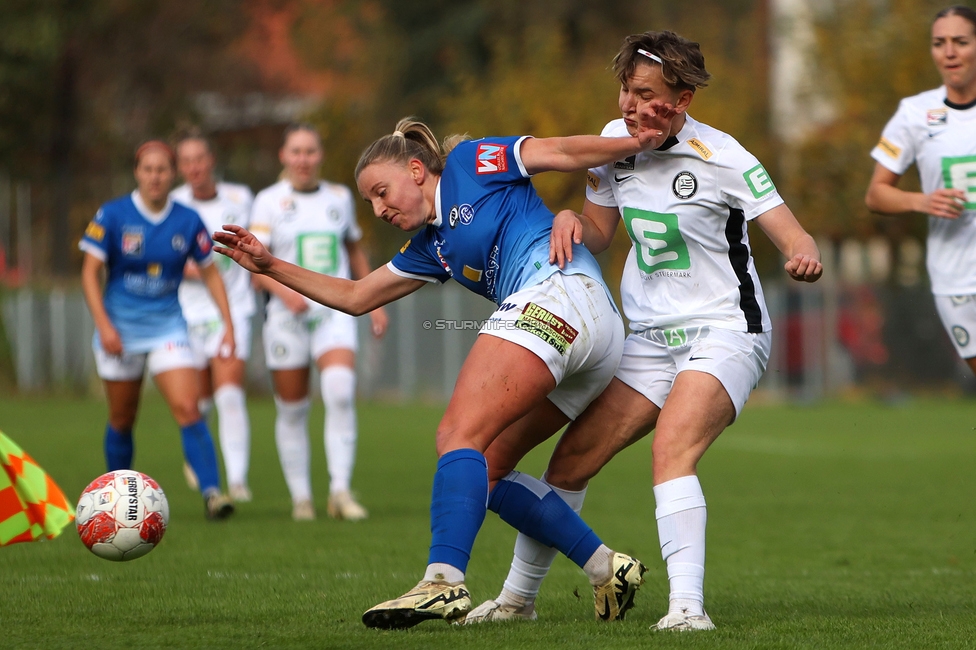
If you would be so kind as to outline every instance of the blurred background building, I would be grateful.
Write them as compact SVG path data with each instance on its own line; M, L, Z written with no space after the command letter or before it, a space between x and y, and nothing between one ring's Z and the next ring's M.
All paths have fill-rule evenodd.
M928 53L928 28L942 2L895 0L622 0L612 3L556 0L3 0L0 7L0 382L3 390L92 390L91 323L80 295L78 239L103 201L133 189L131 152L142 139L170 136L182 127L199 126L213 138L223 177L259 190L276 181L281 130L289 121L308 120L320 127L327 152L324 177L352 185L352 170L361 149L405 115L419 115L439 133L558 135L598 131L616 115L617 86L609 65L625 34L667 28L700 42L714 80L696 96L692 115L732 134L763 161L790 207L821 244L827 269L823 281L807 287L787 282L778 253L760 232L752 240L773 316L775 349L761 395L808 400L831 394L864 393L894 399L918 391L968 391L972 382L937 321L924 270L925 219L919 215L886 217L869 213L862 202L873 165L869 153L900 98L940 84ZM392 335L378 344L363 332L362 392L402 398L446 396L476 329L438 329L437 320L486 317L492 305L454 286L425 290L394 306ZM552 209L583 205L583 174L543 174L533 182ZM360 215L374 264L390 258L407 235L374 224L364 204ZM601 261L612 286L618 278L630 244L622 230ZM259 354L251 365L254 386L267 386Z

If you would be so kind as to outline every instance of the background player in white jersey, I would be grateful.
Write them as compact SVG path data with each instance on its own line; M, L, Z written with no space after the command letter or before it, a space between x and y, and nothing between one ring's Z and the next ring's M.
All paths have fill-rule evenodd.
M137 191L104 204L87 228L79 247L85 252L82 270L82 289L96 328L93 344L97 370L105 386L109 413L104 442L108 470L130 469L134 456L133 427L137 412L143 378L147 368L180 427L185 458L198 477L208 519L222 519L233 513L233 502L220 492L216 455L210 432L198 409L199 389L185 322L178 302L178 289L187 260L192 258L199 266L202 279L227 323L231 314L221 278L212 261L210 233L196 212L168 198L175 175L175 154L169 146L158 140L145 143L135 152ZM234 328L228 326L221 343L234 352Z
M607 249L621 219L633 243L621 280L622 303L631 329L616 376L604 392L572 423L555 449L545 479L574 509L581 509L587 482L619 451L655 429L652 448L654 494L662 555L667 564L671 590L669 610L656 629L710 629L714 627L704 610L705 501L697 475L697 463L713 441L735 419L765 369L770 349L770 323L749 245L746 223L754 220L788 260L785 269L794 280L815 281L823 273L817 247L781 199L761 164L729 135L694 120L686 112L696 92L709 79L699 45L670 32L649 32L627 37L613 64L620 85L619 106L623 117L605 126L604 137L636 133L639 106L656 99L674 108L675 114L650 122L669 136L660 147L590 170L582 216L566 210L554 218L551 258L561 263L572 256L572 243L582 241L593 253ZM535 618L534 599L555 553L520 533L512 566L501 595L470 612L465 622Z
M251 495L247 481L250 447L250 423L244 391L245 369L251 346L251 318L255 311L255 299L249 273L223 256L218 256L214 261L224 283L230 308L236 345L233 354L222 344L224 326L219 310L209 294L196 264L189 260L179 291L180 304L189 329L190 343L200 375L201 391L200 410L204 419L215 405L218 421L218 436L225 467L229 496L236 501L251 501ZM210 232L219 231L226 222L248 227L253 196L249 188L243 185L216 181L214 175L215 159L208 141L198 133L180 138L176 145L177 167L185 183L171 192L172 199L196 210ZM188 463L183 468L191 487L198 487L198 480Z
M931 27L931 54L944 86L902 100L897 111L885 127L880 141L870 154L877 162L866 196L866 204L872 210L888 214L918 212L928 215L927 267L936 306L944 326L961 357L976 373L976 9L955 5L939 12ZM914 162L921 180L921 192L905 191L897 187L902 176Z
M308 520L315 518L311 487L308 430L310 359L319 368L322 399L326 407L325 444L330 480L328 514L336 519L357 520L367 518L367 511L353 498L350 488L356 448L355 379L356 323L353 317L324 306L265 276L256 275L255 285L271 293L263 334L266 362L272 374L277 411L275 434L281 464L293 502L293 519ZM345 279L366 277L372 269L359 242L362 234L357 222L352 192L344 186L319 180L323 151L319 133L311 125L294 125L287 128L280 154L284 179L258 193L254 205L250 229L277 257L313 271ZM370 313L374 337L384 335L389 320L381 307Z

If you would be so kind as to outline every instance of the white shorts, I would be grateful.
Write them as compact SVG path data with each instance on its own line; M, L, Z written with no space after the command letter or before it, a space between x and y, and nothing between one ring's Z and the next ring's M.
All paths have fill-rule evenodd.
M527 349L544 361L558 385L547 397L570 419L575 419L610 383L621 356L624 336L622 321L601 282L581 274L567 275L556 273L541 283L512 294L485 323L480 332L507 340Z
M628 335L616 377L643 395L657 406L662 409L677 374L686 370L706 372L719 380L733 402L737 417L767 367L771 347L771 332L749 333L704 326L665 330L653 328Z
M960 357L966 359L976 357L976 315L976 296L952 296L934 295L934 302L943 325Z
M198 369L204 369L209 365L210 359L219 356L219 349L224 333L223 321L218 318L213 320L198 323L188 324L188 331L190 343L194 356L194 366ZM233 320L235 344L235 356L239 359L246 361L250 354L252 330L250 317L241 317L234 315Z
M334 349L348 349L356 351L358 346L356 319L346 313L331 310L316 310L298 315L287 312L275 312L269 313L263 329L263 335L266 363L269 370L281 370L307 367L325 353Z
M179 368L195 368L193 354L187 338L179 337L168 341L148 352L112 356L104 352L97 340L92 342L98 376L103 380L114 381L132 381L142 378L147 366L151 376Z

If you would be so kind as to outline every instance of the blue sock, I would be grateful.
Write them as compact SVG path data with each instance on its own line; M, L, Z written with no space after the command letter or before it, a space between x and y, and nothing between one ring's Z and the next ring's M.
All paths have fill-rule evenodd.
M131 468L134 452L134 444L132 431L120 431L107 424L104 439L104 450L108 471L112 471Z
M180 428L185 458L197 475L201 493L206 496L209 491L219 490L219 474L215 450L210 432L204 420L202 419L194 423Z
M475 538L485 518L488 488L487 463L483 455L472 449L460 449L446 453L439 459L434 479L431 506L431 527L432 537L428 564L443 563L465 572Z
M512 472L496 484L489 497L488 508L499 515L501 519L523 533L543 544L557 549L578 565L582 567L602 543L592 530L567 503L541 481L522 473Z

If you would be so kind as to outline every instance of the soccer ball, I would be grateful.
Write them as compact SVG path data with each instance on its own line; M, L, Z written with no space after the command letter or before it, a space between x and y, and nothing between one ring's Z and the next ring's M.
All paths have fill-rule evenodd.
M76 524L82 543L97 556L111 561L127 561L147 555L161 540L168 524L169 510L166 497L156 481L142 473L132 470L117 470L103 475L91 482L80 496L76 512Z

